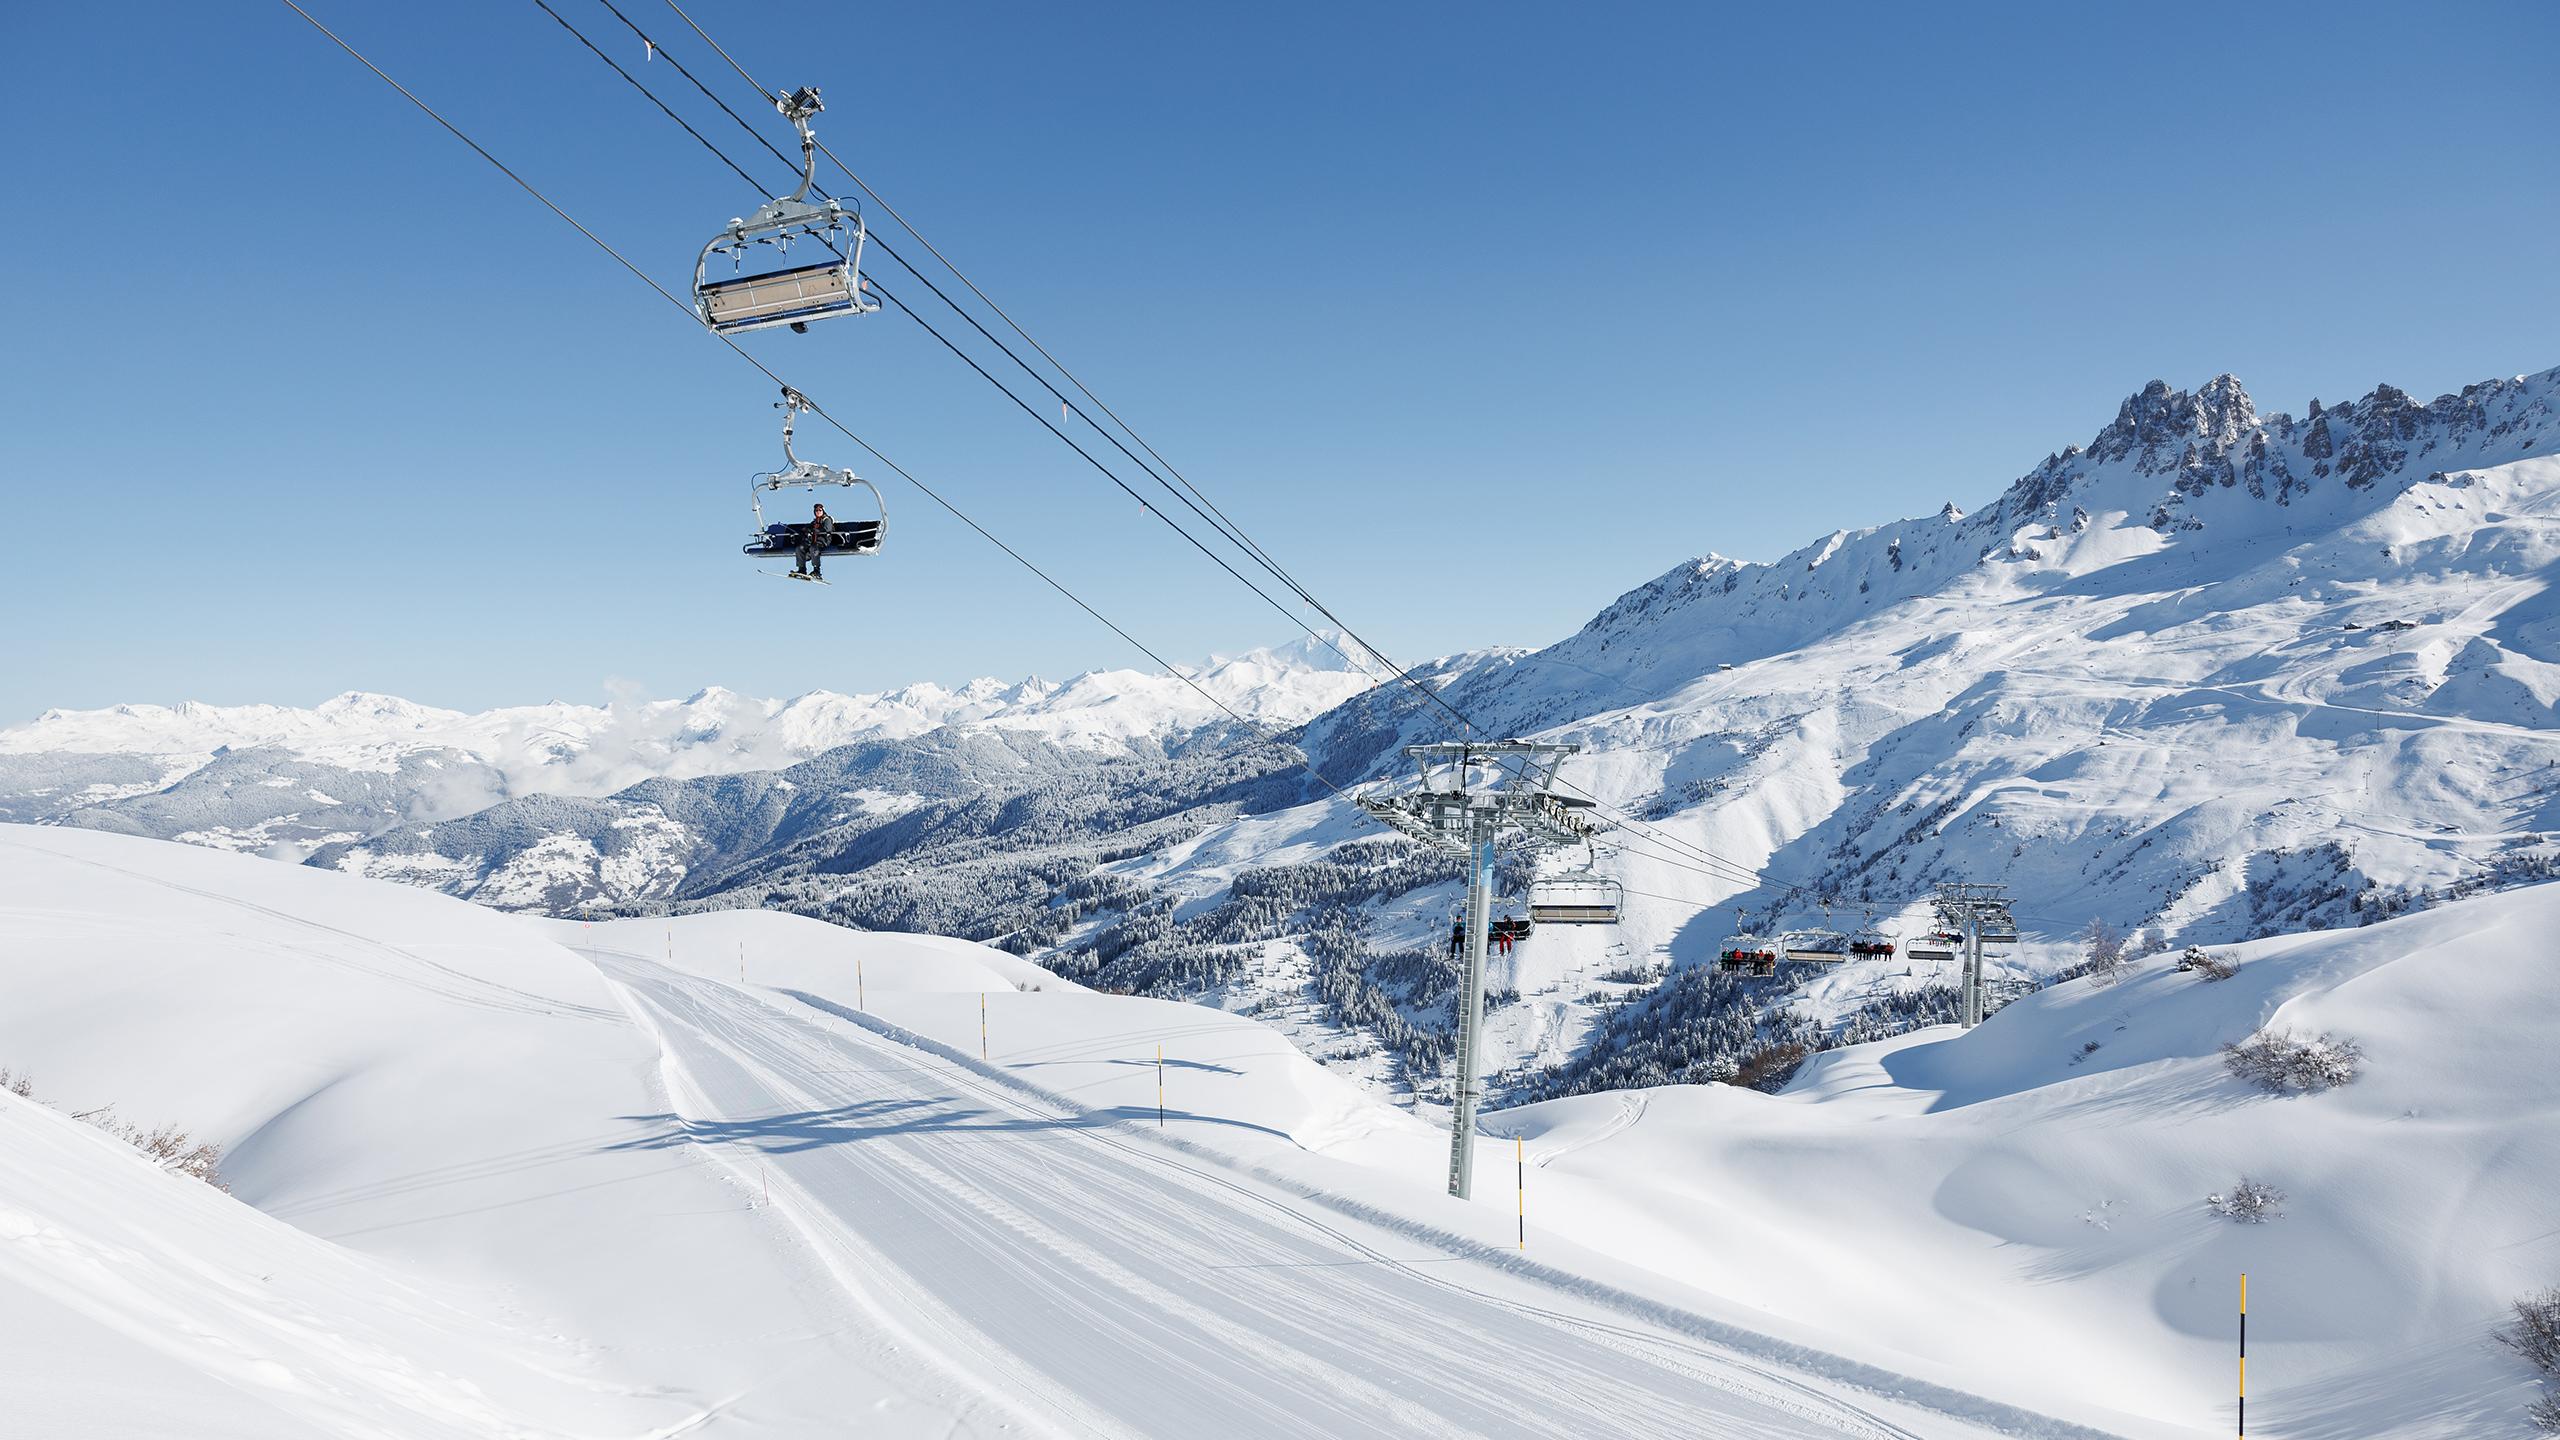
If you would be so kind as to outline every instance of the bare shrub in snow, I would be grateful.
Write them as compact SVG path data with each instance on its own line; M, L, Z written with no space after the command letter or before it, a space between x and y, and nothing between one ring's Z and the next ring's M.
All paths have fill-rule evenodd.
M2553 1287L2513 1302L2514 1319L2498 1335L2500 1342L2515 1351L2543 1375L2560 1377L2560 1287Z
M2199 947L2189 947L2182 956L2177 967L2180 971L2198 974L2207 982L2226 980L2236 975L2241 967L2238 960L2212 954Z
M2304 1036L2289 1032L2261 1031L2223 1049L2226 1066L2232 1075L2277 1095L2315 1093L2353 1082L2360 1072L2364 1054L2355 1040L2326 1033Z
M210 1143L193 1142L187 1133L172 1124L151 1128L116 1117L112 1104L99 1111L85 1112L75 1116L133 1145L163 1169L228 1190L219 1175L220 1148Z
M2528 1418L2545 1433L2560 1434L2560 1287L2552 1287L2514 1302L2514 1318L2497 1336L2500 1342L2516 1352L2546 1378L2545 1391L2528 1410Z
M73 1117L131 1144L165 1170L203 1181L227 1192L229 1187L217 1173L222 1152L214 1144L194 1142L173 1124L150 1129L115 1116L113 1104L94 1110L74 1113ZM31 1100L36 1098L30 1077L0 1067L0 1091Z
M2216 1214L2245 1223L2254 1224L2281 1217L2285 1194L2279 1187L2244 1176L2230 1191L2208 1195L2206 1204Z

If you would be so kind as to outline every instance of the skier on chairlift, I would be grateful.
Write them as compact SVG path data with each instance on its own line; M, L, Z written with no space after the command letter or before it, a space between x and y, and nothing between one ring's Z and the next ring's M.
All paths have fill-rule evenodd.
M834 522L822 502L813 506L813 516L803 532L796 556L793 574L813 580L822 579L823 556L833 537Z

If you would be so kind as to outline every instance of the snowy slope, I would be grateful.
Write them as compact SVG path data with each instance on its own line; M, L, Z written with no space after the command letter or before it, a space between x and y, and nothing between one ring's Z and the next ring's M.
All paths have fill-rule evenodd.
M1 1182L0 1271L0 1332L50 1331L67 1310L82 1327L45 1375L0 1366L0 1396L85 1410L100 1432L171 1434L149 1418L202 1389L244 1388L279 1418L271 1432L379 1435L826 1434L857 1404L889 1435L991 1432L1021 1419L991 1387L900 1348L886 1321L823 1276L750 1189L724 1168L655 1146L670 1113L657 1039L588 960L506 916L413 890L183 846L61 828L0 828L0 1058L64 1111L111 1104L135 1121L176 1124L223 1147L234 1200L79 1145L45 1114L10 1109L12 1178ZM95 1373L141 1351L154 1354L149 1385L63 1394L46 1375ZM19 1126L58 1146L43 1168L17 1171ZM406 1401L415 1414L371 1428L350 1418Z
M0 1342L0 1434L134 1440L178 1435L262 1440L350 1435L415 1437L566 1436L599 1425L636 1435L664 1422L670 1407L594 1385L576 1348L499 1313L495 1304L475 1311L406 1270L310 1236L195 1181L161 1172L120 1141L34 1102L0 1094Z
M207 1434L802 1436L873 1435L1553 1435L1595 1424L1621 1435L1975 1437L1990 1420L2017 1433L2090 1434L1954 1385L1843 1357L1859 1338L1801 1326L1775 1337L1576 1276L1503 1262L1501 1209L1451 1205L1402 1158L1434 1139L1245 1021L1063 987L1039 968L957 942L852 935L788 917L728 915L586 927L506 916L417 890L177 845L57 828L0 827L0 1053L66 1110L107 1102L226 1144L236 1199L160 1173L64 1115L0 1099L12 1170L0 1183L0 1336L36 1336L43 1373L0 1368L0 1415L74 1414L78 1433ZM1159 1042L1188 1064L1178 1125L1193 1135L1250 1134L1267 1164L1140 1130L1117 1098L1070 1099ZM1010 1066L977 1065L793 984L845 985L929 1029L980 993L1002 1001ZM1488 1349L1526 1361L1484 1369Z
M2076 980L2007 1008L1970 1035L1946 1027L1820 1055L1779 1098L1716 1085L1581 1096L1500 1113L1492 1128L1525 1137L1541 1208L1609 1252L1712 1281L1726 1296L1796 1318L1856 1311L1875 1338L1910 1354L1952 1361L1989 1356L2109 1406L2209 1433L2227 1432L2238 1274L2250 1274L2250 1433L2298 1437L2525 1437L2526 1370L2488 1340L2509 1302L2560 1277L2552 1195L2560 1176L2559 973L2549 939L2560 927L2560 886L2541 885L2342 933L2275 938L2226 948L2243 966L2235 979L2209 984L2157 958L2111 989ZM2229 1078L2216 1051L2262 1026L2355 1037L2369 1056L2362 1080L2324 1095L2275 1099ZM2247 1226L2208 1213L2203 1200L2247 1175L2288 1192L2283 1218Z

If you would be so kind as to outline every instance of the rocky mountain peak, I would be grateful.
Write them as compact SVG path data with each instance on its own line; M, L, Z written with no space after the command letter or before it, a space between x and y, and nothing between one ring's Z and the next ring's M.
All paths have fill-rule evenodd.
M2183 466L2191 455L2210 464L2262 427L2251 397L2236 377L2225 372L2192 393L2173 389L2164 381L2154 380L2122 403L2116 418L2092 441L2086 453L2096 462L2105 463L2132 457L2142 473L2155 473Z

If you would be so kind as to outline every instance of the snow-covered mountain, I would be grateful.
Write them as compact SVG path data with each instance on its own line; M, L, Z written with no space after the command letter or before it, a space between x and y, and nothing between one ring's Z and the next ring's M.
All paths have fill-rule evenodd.
M2033 974L2068 958L2068 936L2094 918L2182 943L2363 923L2456 894L2551 875L2560 820L2560 598L2550 587L2560 550L2560 373L2476 385L2423 406L2393 388L2297 418L2263 414L2230 376L2190 393L2152 384L2087 444L2054 453L1984 506L1831 535L1769 564L1707 556L1640 585L1557 645L1455 656L1418 671L1484 733L1539 734L1589 746L1569 778L1635 818L1605 836L1596 863L1630 889L1622 923L1593 931L1548 927L1498 965L1493 1041L1516 1093L1664 1078L1650 1057L1708 1054L1685 1026L1834 1039L1925 1019L1945 991L1901 962L1840 966L1776 1014L1760 1001L1696 994L1696 967L1739 922L1788 927L1863 919L1914 926L1934 885L1953 878L2010 883L2029 937L2013 961ZM1340 784L1391 776L1399 744L1447 734L1446 712L1388 686L1316 715L1286 749L1198 747L1161 761L1025 750L813 760L750 798L731 781L659 782L569 809L535 800L323 850L318 861L532 909L766 904L872 927L939 929L1006 943L1097 985L1203 998L1270 1017L1340 1068L1424 1097L1441 1081L1450 979L1436 961L1457 889L1447 867L1407 852L1297 769L1297 752ZM1617 1014L1603 1049L1629 1068L1602 1074L1590 1041L1602 1013Z
M976 680L955 690L927 682L869 695L816 691L782 702L708 688L682 700L622 701L599 707L558 702L467 713L352 691L307 709L272 705L122 705L91 711L56 710L0 733L0 820L59 822L239 849L301 854L317 844L357 839L401 822L464 816L514 796L604 796L645 780L775 770L852 743L909 740L948 726L984 728L1099 756L1154 753L1236 738L1238 714L1256 727L1289 727L1363 689L1368 658L1348 638L1332 635L1210 660L1183 677L1124 669L1087 672L1066 682Z
M1456 678L1445 693L1485 729L1581 740L1595 752L1579 780L1675 838L1625 828L1619 866L1649 889L1773 901L1783 896L1671 867L1692 846L1843 904L1898 910L1942 878L2007 880L2048 933L2095 915L2219 939L2397 909L2423 890L2511 879L2548 868L2560 761L2560 456L2560 372L2470 386L2423 406L2391 387L2300 419L2259 413L2235 379L2223 375L2191 395L2154 382L2089 443L2048 457L1986 508L1831 535L1767 565L1706 557L1628 593L1564 643ZM1375 696L1313 722L1308 749L1343 768L1438 726L1410 708L1383 724Z
M2469 386L2423 405L2392 387L2299 417L2264 413L2228 375L2188 393L2154 382L2087 443L2053 453L1982 506L1832 534L1767 564L1706 556L1639 585L1556 645L1451 656L1416 672L1485 734L1538 734L1590 747L1567 777L1633 818L1604 836L1595 863L1629 887L1618 926L1544 929L1498 965L1492 1038L1513 1095L1658 1079L1734 1055L1697 1034L1833 1039L1924 1019L1945 991L1902 961L1840 966L1782 1003L1701 989L1696 968L1742 918L1771 929L1874 919L1913 927L1932 888L1952 878L2010 884L2028 937L2014 964L2050 971L2091 918L2181 944L2351 924L2555 873L2560 816L2560 371ZM1341 1069L1422 1098L1442 1084L1452 980L1439 958L1457 888L1447 865L1411 853L1304 775L1301 755L1338 784L1389 777L1399 744L1446 735L1450 717L1403 686L1376 688L1307 646L1210 671L1253 715L1302 729L1238 745L1169 677L1097 676L1036 696L846 701L847 722L797 731L803 744L875 735L772 771L751 768L757 745L785 747L773 719L696 724L676 705L550 756L566 776L655 743L642 785L400 813L434 778L383 780L382 824L317 833L316 863L406 880L507 907L591 914L761 904L871 928L925 929L1002 942L1090 984L1205 1000L1266 1016ZM279 799L338 790L233 752L161 791L156 754L99 721L101 780L149 792L70 812L76 821L196 835L183 809L193 785ZM406 752L403 765L462 767L452 747Z

